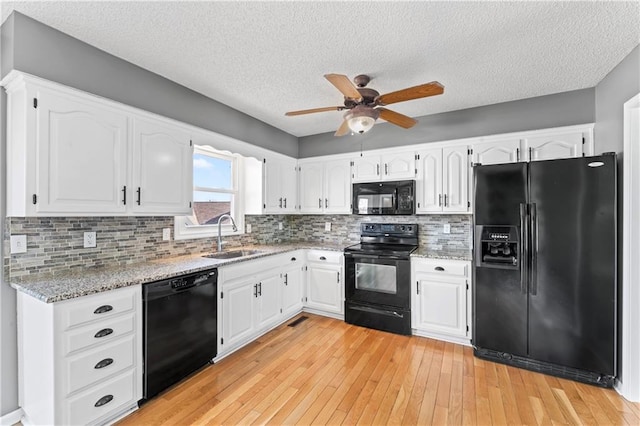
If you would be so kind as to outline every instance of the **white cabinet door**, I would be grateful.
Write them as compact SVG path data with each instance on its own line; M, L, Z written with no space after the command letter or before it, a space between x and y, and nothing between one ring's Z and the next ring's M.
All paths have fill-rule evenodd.
M347 214L351 213L351 165L348 159L327 162L324 166L324 213L342 213Z
M236 282L223 284L222 289L222 321L223 325L222 329L223 347L231 347L248 339L254 332L254 302L256 290L255 284L255 280L241 280Z
M296 159L269 158L265 160L264 167L264 213L283 213L295 211L297 199L296 195L297 189Z
M430 275L417 273L416 277L417 293L417 308L414 313L414 321L413 328L460 337L467 337L467 296L465 280L439 280Z
M422 151L418 153L418 178L416 184L417 199L416 212L421 213L442 212L442 149L435 149L433 150Z
M308 307L332 313L343 314L343 301L341 297L342 291L342 285L341 268L336 266L317 264L308 264L307 291L307 299L306 304Z
M364 156L356 157L353 161L353 182L367 182L381 180L380 157L376 155L377 156Z
M301 262L296 262L293 266L289 266L283 273L282 309L285 317L291 316L297 313L301 310L303 305L302 298L302 269Z
M388 156L383 156L381 159L381 168L383 172L382 176L384 180L390 180L413 179L415 176L415 154L412 152L403 152L405 153L392 154Z
M299 195L300 203L300 209L302 213L322 213L324 204L323 181L324 167L322 162L316 163L307 163L300 165L300 191Z
M126 202L131 202L133 212L140 213L190 214L193 191L193 148L191 144L190 136L180 129L168 125L159 121L136 119L134 123L133 148L133 187L130 192L131 196Z
M451 213L458 212L467 212L469 207L468 202L469 171L468 156L468 152L466 146L459 147L445 148L442 151L443 165L443 212Z
M472 152L472 160L473 164L489 165L494 164L498 164L513 163L526 160L521 153L521 139L515 139L501 140L474 144L471 146Z
M256 310L256 327L259 329L267 328L271 325L277 323L282 313L281 306L281 288L282 278L280 273L275 274L273 273L259 279L258 284L256 301L257 305Z
M583 132L572 132L570 133L563 133L544 136L527 138L526 142L528 157L529 161L534 161L563 158L581 157L583 153Z
M123 213L127 210L124 201L124 190L127 179L127 116L84 100L41 92L38 97L37 120L37 185L33 203L37 213Z

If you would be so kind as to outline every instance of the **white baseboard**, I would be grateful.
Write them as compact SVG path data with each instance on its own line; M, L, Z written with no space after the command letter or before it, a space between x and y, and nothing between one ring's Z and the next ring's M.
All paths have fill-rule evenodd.
M23 416L23 412L22 408L18 408L18 409L6 414L1 417L0 418L0 425L5 426L11 426L21 422Z
M462 345L467 346L472 346L471 343L470 338L456 337L443 334L435 333L431 332L427 332L415 329L412 329L412 334L416 336L434 339Z

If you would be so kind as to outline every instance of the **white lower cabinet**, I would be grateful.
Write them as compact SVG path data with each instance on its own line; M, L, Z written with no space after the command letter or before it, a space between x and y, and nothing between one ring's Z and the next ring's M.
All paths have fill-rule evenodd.
M471 308L470 278L471 262L465 261L417 258L412 258L412 327L417 335L436 338L460 343L469 344L471 337L470 329L471 315Z
M135 408L142 395L142 307L140 286L133 286L55 303L45 303L18 291L19 384L20 392L20 405L24 412L24 424L97 424L108 423Z
M317 311L330 316L342 319L344 314L343 253L339 252L315 250L309 250L307 254L307 276L305 304L305 309L309 310L313 312Z
M302 286L301 279L303 251L288 253L250 260L220 268L219 281L220 296L219 301L219 337L218 356L224 356L255 339L255 338L295 315L302 310Z

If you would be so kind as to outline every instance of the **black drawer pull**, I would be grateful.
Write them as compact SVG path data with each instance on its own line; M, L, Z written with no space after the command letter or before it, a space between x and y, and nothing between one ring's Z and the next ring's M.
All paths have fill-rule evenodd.
M438 266L434 268L436 271L444 271L446 270L442 267Z
M326 260L326 257L324 256L320 256L319 259L322 260Z
M115 361L111 358L105 358L97 363L94 367L96 369L101 369L106 367L112 364Z
M114 397L112 396L114 395L105 395L97 401L94 405L96 407L100 407L112 401Z
M291 261L296 261L297 260L294 256L293 258L292 256Z
M96 338L101 338L109 335L112 334L114 330L110 328L106 328L97 332L94 336Z
M111 305L103 305L99 307L94 311L94 314L100 314L108 312L114 309L113 308Z

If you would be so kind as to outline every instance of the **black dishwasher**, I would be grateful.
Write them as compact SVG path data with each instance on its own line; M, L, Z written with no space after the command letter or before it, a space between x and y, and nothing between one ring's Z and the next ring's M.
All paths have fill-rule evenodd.
M143 285L144 326L144 399L148 400L206 364L217 355L217 268L166 280L154 282Z

